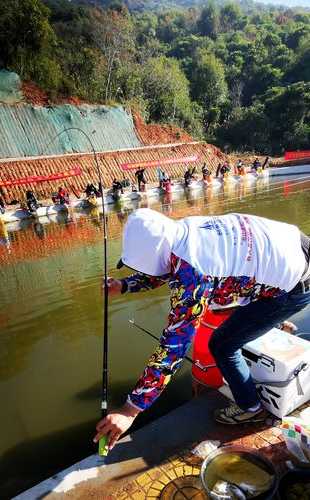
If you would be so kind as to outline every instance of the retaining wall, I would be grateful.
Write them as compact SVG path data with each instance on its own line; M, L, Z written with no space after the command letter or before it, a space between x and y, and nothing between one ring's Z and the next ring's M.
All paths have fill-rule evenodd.
M74 177L61 181L46 182L38 184L31 184L9 188L0 188L7 202L13 199L20 200L28 188L34 190L40 198L50 197L51 192L56 191L60 185L64 185L75 194L79 194L84 190L87 183L92 182L98 185L98 176L94 164L93 154L71 154L58 156L18 159L0 160L0 181L42 174L46 175L65 171L77 166L82 168L82 176ZM142 147L134 149L98 153L98 157L103 181L104 187L110 187L114 177L120 180L124 177L128 177L131 181L135 181L134 171L122 172L121 164L130 162L147 161L158 161L159 167L161 159L174 158L197 155L197 162L190 165L196 167L199 174L205 161L213 172L220 161L224 161L226 157L219 149L207 143L193 142L189 143L149 147ZM165 171L173 178L183 177L186 165L181 163L163 167ZM149 168L146 172L147 182L158 182L157 168Z

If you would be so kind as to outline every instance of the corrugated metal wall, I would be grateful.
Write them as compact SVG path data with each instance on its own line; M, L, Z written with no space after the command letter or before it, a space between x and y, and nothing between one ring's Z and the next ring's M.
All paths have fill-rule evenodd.
M52 154L59 154L91 151L86 138L79 131L71 131L62 135L55 140L55 136L64 129L70 127L78 127L91 136L95 149L100 151L124 148L134 148L141 145L135 131L132 116L121 107L112 107L88 105L73 106L67 105L48 107L38 107L25 104L14 106L0 105L0 158L14 158Z
M8 201L14 199L21 199L27 189L32 189L42 198L46 198L62 184L75 194L83 191L89 181L98 184L98 178L94 163L93 154L80 154L42 158L11 160L0 160L0 180L9 180L33 175L48 174L65 171L76 166L80 166L83 172L82 176L72 178L62 181L41 183L37 185L29 185L1 190ZM105 187L110 187L114 177L121 180L124 175L134 181L134 171L124 173L119 165L127 162L148 161L156 160L160 166L160 159L183 157L197 154L198 159L195 165L199 174L204 161L208 164L209 168L214 171L220 161L224 161L227 157L218 149L211 145L196 142L183 144L139 148L130 150L98 153L102 177ZM164 167L164 169L173 179L184 175L185 167L182 163ZM156 168L149 168L146 173L147 182L157 182L158 180Z

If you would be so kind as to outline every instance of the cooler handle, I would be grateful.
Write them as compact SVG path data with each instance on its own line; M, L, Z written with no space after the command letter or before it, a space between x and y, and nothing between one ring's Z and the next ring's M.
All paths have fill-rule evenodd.
M286 381L262 381L254 380L255 385L265 385L273 387L286 387L290 382L296 378L297 388L298 395L304 395L303 389L300 382L299 377L300 372L303 371L307 370L309 367L308 363L302 362L292 373Z

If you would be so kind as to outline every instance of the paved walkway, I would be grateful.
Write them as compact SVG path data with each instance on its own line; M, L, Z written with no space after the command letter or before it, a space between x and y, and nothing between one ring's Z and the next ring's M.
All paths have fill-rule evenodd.
M225 426L215 423L212 416L214 409L227 405L227 399L216 390L208 390L201 395L130 435L120 440L105 460L93 455L15 498L19 500L33 500L38 499L59 500L71 498L75 500L89 499L102 500L142 500L146 499L179 500L190 499L201 500L206 498L199 479L200 466L203 460L214 446L236 444L256 449L272 460L280 472L284 470L289 457L278 426L280 421L270 416L264 423L255 426L247 424L243 426Z

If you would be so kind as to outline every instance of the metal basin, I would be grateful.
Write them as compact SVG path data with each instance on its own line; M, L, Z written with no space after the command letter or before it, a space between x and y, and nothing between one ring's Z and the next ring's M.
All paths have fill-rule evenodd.
M259 500L271 500L274 496L278 487L278 476L276 470L271 461L270 461L261 454L252 449L239 446L226 446L218 449L211 453L203 463L201 470L201 480L204 488L208 495L208 498L220 500L230 500L237 497L229 494L217 494L210 491L213 489L212 481L214 481L214 475L210 478L210 466L212 462L212 475L218 463L219 470L219 480L220 476L221 465L223 462L223 455L238 455L243 458L246 459L262 469L264 471L270 474L273 478L270 488L266 492L250 497ZM246 474L244 478L246 481Z

